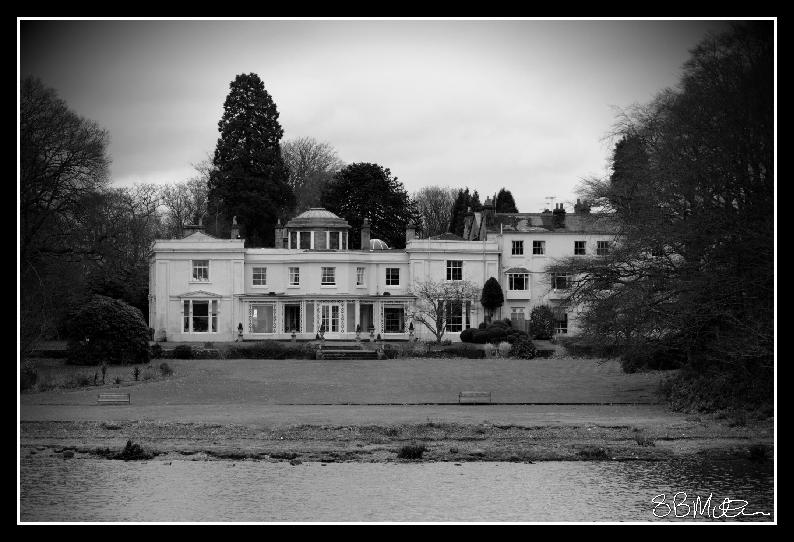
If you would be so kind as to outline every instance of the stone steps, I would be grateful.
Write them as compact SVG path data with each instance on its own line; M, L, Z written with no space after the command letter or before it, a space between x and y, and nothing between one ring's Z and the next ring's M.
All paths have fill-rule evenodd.
M348 350L336 349L330 350L323 348L322 353L323 359L328 360L373 360L378 359L377 352L372 350L365 350L361 349L353 350Z

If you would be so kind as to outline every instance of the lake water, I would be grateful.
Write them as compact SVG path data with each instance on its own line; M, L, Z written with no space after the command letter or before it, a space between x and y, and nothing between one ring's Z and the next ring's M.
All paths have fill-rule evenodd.
M689 514L677 521L692 521L692 500L699 496L703 502L712 494L711 513L724 498L747 500L745 512L773 512L773 475L771 462L755 463L748 461L585 462L499 463L328 463L308 463L292 466L287 462L247 461L160 460L124 462L81 456L66 460L56 456L41 454L21 457L20 519L26 521L240 521L263 522L292 521L517 521L673 521L687 512L683 505L672 509L673 494L686 491ZM721 521L772 521L774 516L747 515ZM665 493L664 504L654 506L652 498Z

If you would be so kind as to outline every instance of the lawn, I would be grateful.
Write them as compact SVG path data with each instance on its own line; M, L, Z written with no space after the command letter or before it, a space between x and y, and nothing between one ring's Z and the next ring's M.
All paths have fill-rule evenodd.
M495 403L641 403L658 402L657 390L660 382L668 373L654 372L627 374L622 372L617 362L566 358L528 360L496 359L491 360L441 359L368 360L356 361L282 360L167 360L175 374L163 378L156 369L162 360L151 362L154 379L135 382L132 374L133 366L109 367L105 385L22 394L24 404L52 404L73 405L94 403L97 391L121 387L132 394L136 403L150 405L304 404L309 405L338 404L396 404L455 403L459 392L466 390L490 391ZM98 368L68 366L59 360L35 360L40 380L67 382L85 374L91 381ZM118 376L120 384L113 384Z

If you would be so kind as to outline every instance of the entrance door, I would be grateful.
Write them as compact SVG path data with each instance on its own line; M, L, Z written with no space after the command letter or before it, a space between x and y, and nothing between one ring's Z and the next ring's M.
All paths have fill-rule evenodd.
M325 338L338 338L341 331L341 305L337 303L324 303L320 305L320 327L325 327Z

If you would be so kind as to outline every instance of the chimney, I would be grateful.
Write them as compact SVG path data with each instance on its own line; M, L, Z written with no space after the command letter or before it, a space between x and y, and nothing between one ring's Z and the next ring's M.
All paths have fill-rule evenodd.
M234 240L239 239L239 227L238 225L236 216L234 216L232 222L230 237L230 238Z
M590 214L591 208L587 201L582 202L578 198L573 211L577 214Z
M281 222L280 218L277 218L277 224L275 229L274 242L274 248L282 248L284 243L283 242L284 233Z
M203 222L201 217L199 217L198 224L187 224L183 226L183 238L189 236L196 232L202 232L204 229Z
M562 203L556 204L553 213L553 220L552 218L553 227L556 229L565 227L565 220L566 212L564 208Z
M406 243L410 242L416 238L416 226L413 222L409 222L406 227Z
M361 250L370 250L370 226L369 222L367 218L365 218L361 228Z

